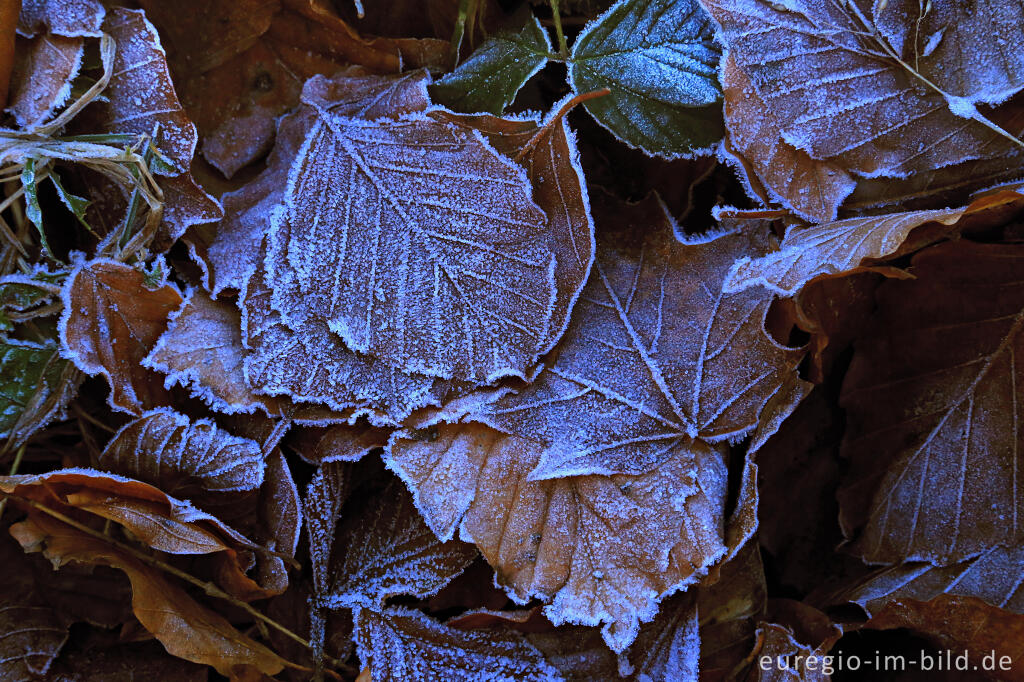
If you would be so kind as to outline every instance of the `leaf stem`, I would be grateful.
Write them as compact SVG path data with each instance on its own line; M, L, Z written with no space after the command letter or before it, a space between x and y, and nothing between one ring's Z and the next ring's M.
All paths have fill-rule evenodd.
M72 518L41 503L31 499L0 492L4 497L4 501L12 496L18 501L52 517L90 536L108 543L129 554L134 558L203 590L208 595L228 602L244 611L256 619L275 629L307 649L313 651L308 641L281 624L262 613L249 604L230 595L212 583L201 580L182 570L145 553L130 545L108 536ZM348 665L339 660L324 656L325 663L342 670L354 672ZM289 666L298 669L307 670L302 666L288 661Z
M561 59L568 59L569 53L567 44L563 29L560 13L559 0L550 0L550 5L552 13L552 20L554 25L559 52Z

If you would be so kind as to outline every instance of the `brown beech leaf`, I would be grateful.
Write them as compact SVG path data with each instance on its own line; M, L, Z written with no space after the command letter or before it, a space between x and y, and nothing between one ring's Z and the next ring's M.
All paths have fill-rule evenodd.
M260 445L251 440L234 436L207 419L191 419L168 408L157 408L126 424L114 435L98 458L98 468L148 483L175 497L188 500L207 511L215 511L218 506L236 499L235 493L256 490L264 481L264 461Z
M303 524L302 504L297 487L286 459L279 449L275 448L267 457L265 478L259 492L255 518L248 514L246 519L254 528L250 534L275 554L261 552L257 554L256 581L260 588L272 594L282 594L289 586L289 568L283 557L294 558Z
M809 227L789 227L779 250L758 258L739 258L729 272L724 287L726 291L733 292L761 285L783 296L792 296L816 277L839 275L857 271L861 266L876 259L893 258L948 235L962 218L1001 206L1020 203L1022 198L1021 187L1017 185L979 197L968 205L959 208L908 212L846 219ZM911 232L919 228L921 232L906 245Z
M342 520L336 540L346 551L332 565L328 592L322 597L324 605L333 608L353 608L359 605L378 609L389 598L402 595L424 598L435 593L463 571L478 554L473 546L454 540L442 543L426 525L414 506L412 498L399 481L393 479L376 499L374 507L363 507L361 513Z
M394 435L385 456L386 464L406 481L428 525L442 539L451 538L458 527L462 539L474 542L496 572L496 581L521 603L535 596L550 604L544 613L555 623L604 624L604 637L614 651L623 651L635 639L640 622L653 619L660 598L690 583L714 561L725 555L724 510L727 471L722 453L699 441L675 446L649 472L639 475L591 476L538 480L529 478L544 449L540 444L474 424L439 424L428 418L416 428Z
M355 351L370 353L401 370L445 378L484 382L503 376L525 376L530 366L550 347L549 332L556 294L555 259L546 242L546 217L534 201L525 171L497 152L478 134L413 113L397 121L351 119L322 109L291 168L283 205L273 216L267 259L267 280L273 291L273 303L290 327L317 318ZM349 188L344 198L327 201L328 191L340 183Z
M1024 22L1011 17L1024 14L1024 10L988 3L968 11L949 1L928 10L908 2L876 3L869 9L854 5L831 3L775 3L768 0L747 0L739 4L722 0L702 0L722 29L721 37L738 67L748 78L780 128L783 140L819 160L829 159L849 171L869 176L904 176L974 159L1002 156L1014 146L980 121L975 103L999 103L1024 86L1024 59L1014 46L1024 41ZM963 28L970 32L970 57L951 65L949 49L958 50ZM947 38L939 28L963 13L972 17L950 32L949 46L936 50ZM973 55L1001 55L991 63ZM913 36L896 44L892 41L903 33ZM920 30L923 22L933 27L931 34ZM989 30L990 18L999 16L998 24ZM1000 77L987 78L996 70Z
M755 643L756 621L763 617L766 609L766 588L764 571L757 543L748 543L734 558L721 566L718 572L718 580L710 584L702 584L697 591L697 611L699 615L701 644L700 651L700 663L701 679L718 680L732 680L747 661Z
M417 611L391 606L380 612L360 608L355 615L355 636L360 662L371 670L373 682L402 682L413 679L440 679L470 682L484 679L521 681L526 682L559 681L563 678L521 634L511 631L466 631L446 626Z
M173 554L204 554L252 548L253 543L214 517L197 509L187 502L171 497L151 485L116 475L88 469L63 469L37 475L17 475L0 477L0 490L12 497L53 505L58 509L80 510L120 524L141 542L157 550ZM41 516L42 512L30 511L30 517Z
M842 523L847 534L864 527L852 549L870 562L887 563L921 560L943 565L969 558L994 546L1019 544L1024 536L1022 488L1016 483L1024 434L1019 428L1024 369L1017 359L1024 351L1024 282L1024 247L1017 245L985 245L962 241L941 244L918 253L909 271L916 279L887 281L878 290L878 313L855 347L856 352L844 382L841 402L848 414L842 453L851 460L851 471L840 493Z
M766 105L731 55L727 55L721 66L724 97L724 108L729 150L738 156L745 181L754 189L753 194L793 210L797 215L815 222L827 222L835 219L839 207L855 187L857 181L841 167L830 162L817 160L786 142L770 108Z
M772 296L760 291L726 295L720 290L725 274L736 258L767 251L767 234L734 232L690 244L681 243L674 237L673 222L654 194L637 205L611 208L598 215L601 228L598 254L590 280L574 310L569 328L549 364L532 385L495 403L481 418L503 430L549 444L532 478L593 473L642 473L657 465L664 455L698 437L710 441L740 438L755 427L767 402L798 392L799 382L795 369L804 351L779 346L765 331L764 322Z
M144 409L166 402L166 392L156 374L140 365L166 327L168 317L182 303L181 295L172 284L162 283L153 288L147 286L145 273L128 266L108 259L97 259L80 263L67 278L62 293L64 307L59 326L62 351L82 371L92 375L103 374L108 380L111 390L108 401L115 409L140 414Z
M140 623L173 655L198 663L211 665L224 675L232 675L242 672L239 668L250 667L267 674L276 674L289 664L265 647L239 632L221 615L201 605L157 570L126 553L49 517L40 515L12 526L11 532L27 550L39 550L58 567L68 562L110 566L125 572L132 584L132 608Z
M289 169L316 117L314 106L327 106L341 115L371 120L425 110L430 104L426 88L429 77L425 71L417 71L401 77L387 77L375 75L353 66L331 78L315 76L304 83L302 102L296 112L282 118L277 129L275 145L267 160L266 167L257 178L237 190L224 195L225 218L218 227L214 241L207 246L205 260L210 271L210 289L215 295L227 288L241 289L247 276L255 267L261 241L269 229L272 210L284 199Z
M1019 567L1024 564L1024 544L1012 547L998 547L991 549L972 559L949 566L938 567L923 563L908 563L876 571L856 583L836 592L821 600L833 604L852 602L861 606L870 617L882 610L890 601L911 599L922 602L928 602L942 595L977 598L995 607L1024 616L1024 593L1021 589Z
M354 409L356 414L366 414L374 420L397 423L419 407L436 404L443 393L443 383L430 377L407 374L373 357L352 351L323 324L314 320L291 330L271 304L272 292L265 282L263 268L261 264L250 278L241 296L243 341L248 350L243 366L247 382L258 392L274 396L284 396L299 402L315 402L337 411Z
M976 598L943 594L928 601L901 599L890 602L866 624L867 628L883 630L906 628L924 635L939 646L952 651L953 657L966 653L973 671L981 670L983 656L994 656L996 667L985 672L990 679L1020 681L1024 667L1024 616L992 606Z

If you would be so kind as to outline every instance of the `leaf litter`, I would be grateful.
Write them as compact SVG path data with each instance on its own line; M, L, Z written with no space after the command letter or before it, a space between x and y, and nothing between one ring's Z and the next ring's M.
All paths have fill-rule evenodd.
M759 655L906 652L900 628L934 645L1017 655L1024 626L1020 596L1020 362L1024 64L1019 6L990 2L771 3L764 0L657 0L333 4L319 0L140 2L141 10L87 0L32 0L0 39L0 83L10 79L0 136L0 518L10 537L0 550L10 569L0 596L0 671L15 679L157 675L182 679L395 680L472 679L601 680L824 679L818 670L763 670Z

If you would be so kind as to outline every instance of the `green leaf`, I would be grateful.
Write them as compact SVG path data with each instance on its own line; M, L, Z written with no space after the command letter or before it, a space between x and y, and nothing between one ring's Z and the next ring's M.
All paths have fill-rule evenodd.
M670 158L684 156L708 147L723 137L721 98L722 94L717 73L720 50L714 39L714 30L710 18L695 0L620 0L581 33L574 44L568 70L569 83L576 93L580 94L608 87L612 93L587 101L584 105L599 123L628 145L650 154Z
M0 337L0 437L8 436L28 407L39 400L37 396L44 396L57 388L62 380L68 361L60 358L58 345L39 344Z
M513 101L520 88L538 71L545 65L552 48L547 34L535 17L531 17L519 31L499 33L485 41L472 55L453 72L447 75L430 87L431 97L437 102L455 111L466 113L486 112L499 115Z
M57 175L54 171L49 177L56 189L59 198L65 205L75 216L78 221L89 231L94 232L88 224L85 218L86 211L91 202L84 198L67 192L61 183Z
M36 228L40 236L41 243L46 253L51 254L43 226L41 207L38 198L38 188L35 169L35 159L30 158L25 162L21 175L21 179L26 200L26 215Z

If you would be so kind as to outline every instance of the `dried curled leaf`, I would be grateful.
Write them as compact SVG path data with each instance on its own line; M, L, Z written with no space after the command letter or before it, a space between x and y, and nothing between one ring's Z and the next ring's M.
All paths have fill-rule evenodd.
M545 347L556 289L554 278L555 258L545 245L546 217L533 201L525 172L490 147L480 135L413 114L398 121L365 122L321 111L292 167L283 210L274 216L266 262L268 282L274 291L273 301L290 327L318 317L353 350L373 354L402 371L482 382L506 375L523 376ZM325 200L339 183L349 188L343 198Z
M201 605L157 570L121 550L46 516L41 515L14 525L10 531L27 550L40 550L58 567L69 562L110 566L125 572L132 584L132 604L135 615L146 630L159 640L171 654L194 662L211 665L224 675L236 675L250 667L266 674L276 674L289 664L265 647L238 631L221 615Z
M107 259L97 259L80 263L68 277L63 287L62 296L64 307L59 326L62 354L71 359L79 369L91 375L104 374L112 388L108 400L115 409L139 414L146 409L166 402L166 393L158 377L140 364L165 330L168 317L181 305L181 295L172 284L162 283L152 288L148 287L145 274L129 266Z
M206 419L195 420L167 408L159 408L147 412L124 426L114 435L98 459L98 466L105 470L152 484L170 495L189 500L201 507L216 506L218 498L233 493L256 490L264 481L264 463L260 445L252 440L231 435Z
M643 475L587 476L536 481L529 477L544 450L539 444L479 425L435 424L428 419L420 429L397 433L392 439L385 460L410 487L417 505L431 529L442 539L452 537L457 527L463 540L473 541L496 571L497 581L520 603L536 597L550 603L545 612L554 623L604 624L604 638L615 651L622 651L636 637L640 621L653 619L659 599L687 583L725 553L723 517L727 474L723 454L698 441L671 448L659 465Z
M920 33L921 21L945 23L955 3L942 3L929 18L923 4L908 12L905 1L879 2L862 11L859 5L833 3L701 0L721 27L721 36L740 70L745 74L779 126L785 142L819 160L830 159L846 170L867 176L904 176L970 160L1004 156L1013 144L979 120L975 103L1000 101L1024 85L1024 59L1014 46L1024 42L1024 23L1001 24L994 32L982 28L991 18L1004 12L989 4L971 11L972 53L1003 54L998 64L971 57L950 68L948 52L932 50L918 40L945 41L944 32ZM988 84L985 79L988 71L1005 69L1005 77ZM903 46L891 42L899 34L915 36ZM959 30L950 31L951 42Z
M957 224L963 217L1022 200L1022 187L1013 187L985 195L960 208L908 212L848 219L805 228L789 227L778 251L754 259L742 258L735 263L727 276L724 289L733 292L760 285L784 296L793 296L808 283L817 277L855 272L864 263L871 263L874 259L893 258L905 252L904 245L913 229L931 229L925 242L939 239L952 231L949 227ZM914 246L919 248L922 242L919 238Z
M763 254L766 249L766 234L734 232L693 244L681 244L674 238L673 221L654 195L638 205L607 211L595 268L574 311L570 325L551 362L534 383L518 393L499 400L480 417L506 431L548 444L534 478L593 473L642 473L657 465L665 454L696 436L712 442L743 436L755 427L767 403L798 393L800 382L794 370L804 352L781 347L764 330L764 320L772 297L762 292L722 293L722 281L734 260L746 254Z
M410 495L398 481L392 480L378 498L374 508L364 508L361 514L345 518L338 529L338 538L346 551L331 567L332 574L329 590L322 598L325 605L332 608L363 606L377 609L391 597L407 595L423 598L435 593L463 571L477 555L472 546L453 540L440 543L418 513Z
M841 401L848 414L842 452L853 464L840 495L842 520L847 534L864 527L853 548L868 561L890 563L919 560L943 565L969 558L995 546L1019 544L1024 536L1021 519L1024 494L1017 481L1024 434L1020 429L1024 368L1018 358L1024 357L1024 290L1019 274L1024 270L1024 247L1017 245L985 245L962 241L941 244L919 253L911 263L912 280L889 280L878 289L878 313L860 341L844 382Z
M448 627L416 611L392 607L380 612L362 608L355 613L355 635L360 661L372 671L372 679L376 682L398 682L437 679L471 682L482 679L530 682L556 682L562 679L556 670L544 661L543 656L519 634L511 631L468 632Z

